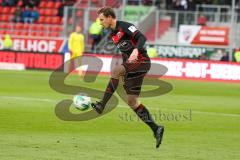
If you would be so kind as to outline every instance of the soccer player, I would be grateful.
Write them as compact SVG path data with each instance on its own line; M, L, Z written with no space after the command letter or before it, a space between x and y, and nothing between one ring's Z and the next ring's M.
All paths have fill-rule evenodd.
M115 66L112 72L111 77L103 97L101 101L91 104L93 109L100 114L102 113L108 101L116 89L118 85L120 76L124 76L124 88L127 94L127 98L128 104L136 113L140 118L143 121L150 127L153 132L156 139L156 148L158 148L161 143L164 131L164 127L156 124L150 114L147 108L142 104L138 101L139 95L141 91L141 87L144 77L149 70L151 65L150 62L150 58L148 57L146 49L144 47L146 40L145 36L132 24L127 22L117 20L115 13L113 9L109 7L104 7L98 10L98 18L100 19L101 25L105 28L109 28L112 30L111 37L115 45L119 48L122 53L123 63Z

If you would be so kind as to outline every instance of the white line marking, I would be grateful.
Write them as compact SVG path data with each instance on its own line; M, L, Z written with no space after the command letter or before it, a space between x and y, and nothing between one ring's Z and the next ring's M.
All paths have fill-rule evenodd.
M0 99L13 99L17 100L32 101L49 102L58 102L61 100L56 100L44 98L39 98L27 97L11 96L0 96ZM192 113L195 114L200 114L216 116L233 117L240 117L240 114L233 114L223 113L209 112L205 112L193 110L192 109ZM154 110L167 110L177 112L189 112L189 110L180 110L174 109L160 108L162 109L156 108L159 106L151 106L153 107L148 107L149 109ZM118 107L125 108L131 108L127 106L128 105L119 104Z

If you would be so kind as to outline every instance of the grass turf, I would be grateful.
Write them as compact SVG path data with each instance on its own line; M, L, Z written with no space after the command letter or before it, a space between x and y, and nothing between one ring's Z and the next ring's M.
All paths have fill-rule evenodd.
M240 156L239 150L240 146L239 142L240 136L240 103L239 99L240 95L240 84L234 84L207 82L198 82L179 80L165 80L173 85L174 90L165 95L151 98L145 98L141 100L156 117L157 122L165 125L166 130L163 143L157 151L155 148L155 141L150 130L145 124L138 120L132 110L122 101L116 109L109 113L99 118L88 121L80 122L69 122L63 121L57 118L54 113L55 106L61 99L71 98L71 96L58 93L54 91L49 87L48 80L51 72L43 71L0 71L0 159L3 160L73 160L82 159L93 160L97 159L102 160L157 160L161 159L170 160L201 160L226 159L237 160ZM89 87L96 88L104 90L108 81L108 77L100 76L95 83L89 85ZM87 85L76 75L70 75L67 81L70 84L81 85ZM159 113L166 115L182 115L180 120L158 117Z

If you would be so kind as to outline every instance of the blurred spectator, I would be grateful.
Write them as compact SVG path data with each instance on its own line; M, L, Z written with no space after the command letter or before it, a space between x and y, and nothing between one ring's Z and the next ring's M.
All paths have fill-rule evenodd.
M13 43L11 38L9 34L5 34L4 40L3 43L3 48L4 50L8 50L12 49L12 47Z
M210 60L220 61L222 59L223 55L223 50L222 49L218 49L216 53L215 53L210 56Z
M132 5L139 5L141 2L141 0L128 0L127 3L127 4Z
M15 1L13 0L3 0L2 2L2 6L14 6L15 5Z
M39 14L38 9L37 11L37 7L34 7L32 11L31 10L30 22L33 23L37 21L38 20L40 15Z
M173 5L173 0L165 0L166 2L166 9L168 10L172 10L173 8L172 9Z
M206 17L202 14L201 13L197 20L198 25L205 26L207 22L207 21Z
M14 13L13 22L21 22L22 21L21 17L22 15L22 9L18 6L17 5L15 12Z
M187 10L188 8L188 4L187 0L173 0L173 9L178 10Z
M236 62L240 62L240 49L236 50L234 54L234 59L235 57Z
M196 4L195 0L188 0L188 10L191 11L195 11L196 9Z
M32 8L36 6L37 8L38 4L39 6L40 0L23 0L23 7L28 6Z
M208 60L208 58L206 54L204 53L203 53L197 58L200 60Z
M77 59L75 59L73 58L79 57L77 56L82 56L84 51L84 45L85 47L84 40L84 35L82 34L82 30L81 26L76 26L75 31L71 33L70 38L69 36L68 47L71 54L71 59L72 59L74 59L74 66L75 65L74 69L75 67L76 69L79 65L80 67L81 62L79 58ZM80 75L82 74L82 70L80 68L78 74ZM70 62L69 67L71 67L72 64ZM68 69L72 70L70 68Z
M96 45L100 42L102 37L101 34L103 28L101 24L100 25L100 21L98 17L95 22L92 23L89 29L89 32L92 39L92 48L91 46L92 53L94 50Z
M153 5L153 1L151 0L142 0L142 4L146 6L150 6Z
M22 21L25 23L29 23L31 19L31 12L28 6L25 6L24 10L22 12Z
M225 51L223 51L223 55L221 59L221 61L229 61L229 56L227 52Z
M147 53L150 58L154 58L158 57L157 50L154 45L150 45L147 49Z
M61 6L58 8L58 15L59 17L63 17L64 9L65 6L72 6L75 2L71 0L62 0ZM71 15L71 11L70 13L67 14Z

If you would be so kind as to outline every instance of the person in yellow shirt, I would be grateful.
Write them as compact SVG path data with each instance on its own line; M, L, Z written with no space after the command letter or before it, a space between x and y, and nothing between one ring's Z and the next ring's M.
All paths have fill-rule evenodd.
M103 28L101 24L100 25L100 21L98 17L95 22L92 23L89 29L89 33L92 39L92 45L91 49L93 53L94 51L94 50L97 44L101 41L102 35L101 36Z
M3 47L5 50L11 50L13 45L13 42L10 35L8 34L7 34L4 36Z
M235 51L234 55L236 62L240 62L240 49L239 49Z
M82 34L82 30L81 26L76 26L75 31L71 33L71 34L68 41L68 46L69 50L71 53L71 59L78 57L83 55L85 43L84 45L84 35ZM75 59L74 62L75 67L80 66L81 62L79 58L77 59ZM79 67L79 72L78 72L80 76L82 75L82 71ZM71 67L71 62L70 65L69 67Z

